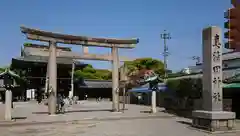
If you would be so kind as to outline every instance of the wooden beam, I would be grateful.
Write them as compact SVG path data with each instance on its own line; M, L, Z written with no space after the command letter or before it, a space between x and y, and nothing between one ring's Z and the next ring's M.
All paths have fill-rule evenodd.
M39 44L27 43L23 45L25 49L26 48L37 48L42 49L40 48L45 48L49 49L49 45ZM70 47L64 47L58 46L55 48L65 51L72 51L72 48Z
M85 41L101 43L116 44L137 44L139 41L139 39L135 38L128 39L124 39L108 38L99 38L84 36L80 36L65 34L57 33L46 31L41 30L37 29L29 28L22 26L20 28L22 33L27 34L33 34L35 35L48 37L60 39L69 40Z
M31 40L34 40L48 42L53 41L57 43L72 44L78 45L91 46L101 47L112 48L113 46L119 48L127 48L131 49L136 47L136 44L122 45L124 44L113 44L103 43L91 42L87 41L71 40L67 40L54 38L43 36L36 35L32 34L26 34L27 38Z
M68 56L60 55L56 57L60 58L62 58L60 57L65 58L77 59L92 60L97 60L108 61L112 61L112 57L109 55L103 55L89 54L85 54L81 55L73 56ZM132 61L132 60L126 57L120 57L120 62Z
M114 47L121 48L127 48L131 49L136 47L136 44L122 45L124 44L112 44L104 43L90 42L86 41L70 40L66 40L54 38L42 36L30 34L27 34L27 38L31 40L43 41L46 42L53 41L57 43L72 44L78 45L91 46L101 47L110 48Z
M22 33L26 34L27 38L34 40L45 41L49 42L50 41L57 43L74 44L79 45L91 46L106 47L110 48L114 46L118 48L135 48L135 45L140 42L138 38L125 39L107 38L99 38L83 36L78 36L66 34L57 33L46 31L41 30L37 29L29 28L22 26L21 25L20 29Z
M67 58L76 59L93 60L97 60L108 61L112 61L112 59L111 55L104 55L88 54L82 54L74 52L61 51L57 51L57 57L60 58ZM48 57L49 55L49 51L47 50L38 50L34 51L34 50L30 52L29 51L30 55L39 56L43 56ZM131 61L134 60L126 57L120 57L120 61L123 62L127 61Z

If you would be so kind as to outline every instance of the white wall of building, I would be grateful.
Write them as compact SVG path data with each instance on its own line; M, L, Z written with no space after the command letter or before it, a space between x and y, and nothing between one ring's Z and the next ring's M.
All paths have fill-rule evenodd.
M223 63L223 68L227 68L236 67L240 67L240 59L233 59L235 60L231 60L225 61Z
M223 68L233 68L240 67L240 53L236 52L238 53L232 52L234 53L223 54ZM202 65L198 65L194 66L189 66L188 68L190 69L191 73L198 73L202 71Z

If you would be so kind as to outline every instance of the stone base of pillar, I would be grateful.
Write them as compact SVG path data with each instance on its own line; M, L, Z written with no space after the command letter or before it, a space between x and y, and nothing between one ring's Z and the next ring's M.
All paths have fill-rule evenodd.
M112 111L112 113L114 113L119 114L124 112L121 111Z
M151 111L151 113L157 113L157 109L156 108L152 108Z
M5 121L12 121L12 91L10 90L6 90L5 95Z
M73 91L69 91L69 96L67 96L71 99L73 99Z
M122 113L120 108L119 110L117 109L112 109L111 112L114 113Z
M202 111L198 110L192 112L192 126L198 128L206 130L211 132L222 131L230 131L234 129L235 127L235 116L236 116L234 112L218 111Z

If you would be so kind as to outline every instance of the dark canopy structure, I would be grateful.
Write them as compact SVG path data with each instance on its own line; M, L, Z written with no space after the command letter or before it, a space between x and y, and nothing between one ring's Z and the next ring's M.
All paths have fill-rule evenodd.
M28 57L24 57L12 58L12 61L11 68L32 68L34 66L42 65L47 66L48 57L47 59L47 57L35 56L30 56ZM75 68L76 70L84 68L84 67L88 65L83 63L82 63L78 61L74 61L70 59L58 58L57 61L58 66L61 68L62 67L69 68L73 67L72 66L73 61L75 64Z
M4 70L6 71L0 73L0 91L2 87L3 89L4 87L4 82L3 81L8 79L17 80L21 79L19 75L18 75L12 71L8 69Z
M47 65L49 57L47 56L32 55L35 53L33 52L40 52L40 54L42 50L49 50L49 46L45 45L34 44L30 43L25 43L24 46L24 48L21 48L21 55L20 57L12 58L12 62L11 67L14 68L30 68L37 65ZM75 65L75 69L80 69L88 65L79 61L69 58L56 58L56 62L60 67L62 66L66 68L72 68L72 64L74 63ZM58 46L55 48L64 52L68 52L71 53L72 51L70 47L62 47Z

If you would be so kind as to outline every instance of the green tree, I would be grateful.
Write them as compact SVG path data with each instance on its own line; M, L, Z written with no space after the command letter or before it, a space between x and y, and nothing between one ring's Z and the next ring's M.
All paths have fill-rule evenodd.
M26 42L25 44L24 42L24 46L29 47L27 46L32 46L32 43L30 43Z
M141 58L137 59L133 61L126 62L125 64L127 68L128 73L127 73L130 77L130 75L134 75L138 73L137 72L144 69L148 70L152 70L156 73L160 75L163 75L164 71L164 65L162 61L156 59L150 58Z
M199 77L199 79L186 78L188 79L171 80L167 81L167 86L170 90L174 91L177 97L182 98L186 97L189 98L197 97L198 99L201 95L202 89L202 81Z
M101 69L97 69L93 68L93 66L91 65L89 65L87 66L81 70L74 71L76 72L74 73L77 78L91 79L104 80L109 80L111 77L111 72L108 70Z
M112 74L109 70L103 69L96 69L95 75L98 77L100 77L100 79L105 80L111 80L112 78Z
M0 72L4 72L7 68L10 68L7 66L3 66L5 67L0 67Z
M4 68L0 68L0 72L3 72L5 69Z
M169 105L167 105L176 110L179 109L192 110L193 106L193 103L194 99L198 99L201 98L202 90L202 80L200 79L196 79L189 78L185 79L171 80L167 81L167 88L172 92L174 93L169 94L171 93L167 94L175 97L168 97L171 98L175 98L171 100L173 101L173 102L171 106ZM173 95L174 94L176 95Z
M143 76L146 71L151 70L152 70L161 77L163 75L164 71L164 64L159 60L151 58L140 58L133 61L125 62L124 66L125 66L127 70L128 82L127 84L128 88L136 87L140 85L138 81Z
M168 80L166 84L169 90L177 92L179 90L180 80L169 80L169 82Z

